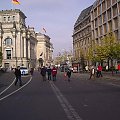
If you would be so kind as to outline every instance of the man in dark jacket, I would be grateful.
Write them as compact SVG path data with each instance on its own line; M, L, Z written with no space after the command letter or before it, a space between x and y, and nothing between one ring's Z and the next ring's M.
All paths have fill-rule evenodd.
M46 69L44 65L42 69L41 67L41 74L43 78L43 81L46 81Z
M16 75L15 85L15 87L19 79L19 83L21 87L22 85L21 74L20 67L16 67L18 68L15 68L15 77Z
M50 67L50 65L47 69L48 76L48 80L51 80L51 76L52 70Z
M69 69L67 70L68 82L70 82L71 72L71 70Z

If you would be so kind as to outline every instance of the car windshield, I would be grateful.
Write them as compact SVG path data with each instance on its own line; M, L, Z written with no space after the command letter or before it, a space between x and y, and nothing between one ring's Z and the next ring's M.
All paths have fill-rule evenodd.
M19 69L28 69L26 67L22 67Z

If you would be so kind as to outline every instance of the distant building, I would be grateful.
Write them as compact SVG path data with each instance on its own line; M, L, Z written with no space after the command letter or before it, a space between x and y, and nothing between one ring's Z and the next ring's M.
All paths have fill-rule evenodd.
M38 39L37 46L37 66L43 66L41 65L48 66L52 64L53 56L52 57L53 50L53 46L51 42L50 41L50 37L44 34L38 33L36 33L37 41Z
M43 52L45 57L46 56L48 56L44 58L44 62L46 65L48 61L51 56L52 52L50 50L48 55L48 47L49 49L53 48L50 46L52 45L48 36L47 35L48 40L47 41L46 37L41 38L46 42L40 46L38 45L41 44L38 38L39 38L35 31L33 27L26 27L25 19L26 17L23 12L18 9L14 9L16 10L4 10L0 11L0 46L2 50L3 57L2 61L2 65L3 67L12 68L10 67L14 68L18 66L25 66L29 68L30 67L36 67L38 62L38 59L41 57L39 56L38 55L38 50L40 55L41 52ZM38 47L42 47L47 50L44 51L42 50ZM45 35L41 34L41 36L47 36Z

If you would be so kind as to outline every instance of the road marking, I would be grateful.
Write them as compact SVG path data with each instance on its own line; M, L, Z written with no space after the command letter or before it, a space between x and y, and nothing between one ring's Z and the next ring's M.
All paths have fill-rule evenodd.
M0 97L0 101L1 101L10 96L17 92L26 86L31 82L32 78L32 76L29 81L18 89L5 96L1 98Z
M11 87L14 83L16 79L15 77L13 81L5 90L3 90L0 94L1 95Z
M71 120L82 120L82 119L72 106L68 101L62 94L55 84L51 81L49 82L54 92L58 99L66 114L68 119Z
M119 85L112 83L108 83L106 84L111 85L116 87L120 87L120 85Z

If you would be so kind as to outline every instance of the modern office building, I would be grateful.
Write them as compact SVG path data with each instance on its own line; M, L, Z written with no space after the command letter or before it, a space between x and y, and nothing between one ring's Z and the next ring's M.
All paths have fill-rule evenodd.
M101 41L107 34L112 33L113 33L117 40L120 41L120 0L96 0L93 4L93 5L89 7L82 11L76 22L74 26L73 39L73 45L74 57L74 61L80 61L81 57L81 53L83 53L84 57L85 57L90 45L90 44L94 43L98 45L102 45L102 41ZM90 62L88 61L86 61L85 64ZM88 21L90 22L87 22Z
M91 23L92 35L92 39L95 40L96 45L97 44L102 44L101 41L101 39L109 33L111 32L114 33L115 36L117 40L120 40L120 0L97 0L93 5L91 12Z

